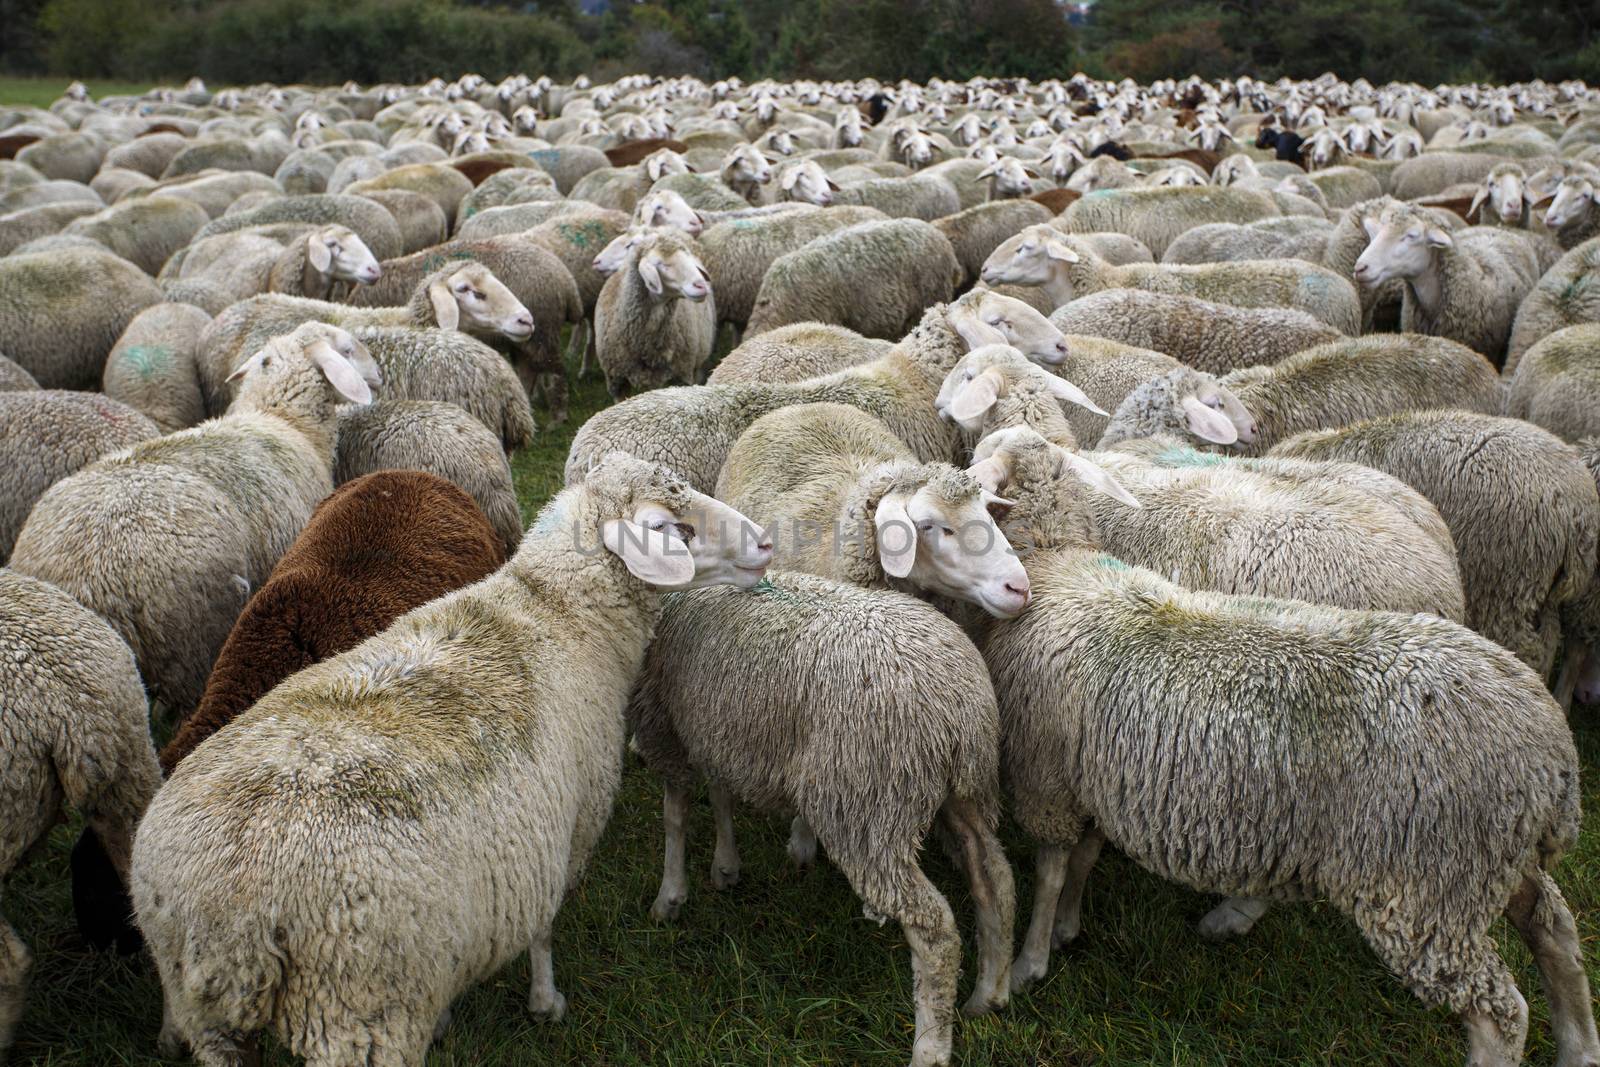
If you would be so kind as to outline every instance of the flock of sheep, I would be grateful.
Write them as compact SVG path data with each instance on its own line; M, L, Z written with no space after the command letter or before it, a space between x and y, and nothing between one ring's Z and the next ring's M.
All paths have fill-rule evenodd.
M664 784L664 870L652 917L675 920L689 894L685 832L691 789L707 781L717 827L711 885L739 880L733 803L794 814L789 854L803 866L825 853L874 917L900 923L915 971L914 1067L951 1062L962 942L951 909L919 864L930 830L971 885L978 963L965 1014L1003 1010L1082 929L1084 885L1105 842L1152 872L1224 898L1199 924L1205 937L1243 936L1274 901L1327 900L1417 997L1459 1015L1474 1067L1519 1064L1530 1013L1488 931L1505 913L1540 969L1561 1067L1600 1067L1600 1047L1575 923L1552 875L1579 835L1579 767L1566 711L1600 699L1600 94L1580 83L1436 87L1316 81L777 83L631 77L605 85L470 76L420 85L163 90L96 101L77 83L48 109L0 108L0 859L1 877L72 807L87 820L72 861L79 923L92 942L147 946L164 988L163 1050L215 1067L245 1064L264 1029L313 1067L420 1065L459 993L530 951L534 1016L563 1017L552 965L554 917L606 827L630 745ZM524 530L506 456L567 415L567 375L594 362L617 401L576 430L559 493ZM0 1059L23 1009L30 950L0 917ZM1018 949L1013 872L996 832L1005 817L1035 844L1031 912ZM159 757L151 741L150 699L178 723ZM725 328L736 345L705 374Z

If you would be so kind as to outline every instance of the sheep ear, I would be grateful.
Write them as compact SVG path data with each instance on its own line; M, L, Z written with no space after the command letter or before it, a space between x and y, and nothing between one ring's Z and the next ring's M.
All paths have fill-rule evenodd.
M606 521L602 526L602 541L606 549L620 558L630 573L650 585L661 587L679 587L691 583L695 573L693 558L686 545L663 530L653 530L627 519Z
M1185 415L1187 427L1194 435L1207 442L1219 444L1234 444L1238 438L1237 428L1225 415L1208 406L1193 395L1185 395L1180 402Z
M1142 507L1141 503L1108 472L1093 462L1065 449L1057 449L1058 457L1066 468L1070 469L1078 478L1093 489L1134 509Z
M996 164L990 164L978 172L971 181L975 183L987 178L992 177L996 174Z
M307 238L307 245L308 259L312 267L319 272L326 273L331 265L332 261L332 253L326 242L318 235L314 234Z
M799 178L800 172L800 167L794 166L786 169L780 179L780 185L783 190L792 190Z
M703 213L697 211L693 214L703 229L707 227L711 224L710 223Z
M1488 195L1488 189L1485 187L1480 187L1476 193L1471 203L1465 216L1466 220L1470 220L1479 214L1480 210Z
M258 352L245 361L224 379L226 383L234 383L240 381L252 370L260 366L263 356L263 352Z
M975 418L988 411L996 402L1003 379L996 369L990 368L963 384L952 400L950 408L951 415L958 420L967 420Z
M1109 413L1100 407L1072 382L1054 374L1049 374L1047 380L1046 387L1048 392L1057 399L1083 407L1096 414L1109 417Z
M439 328L446 330L455 330L459 328L460 312L459 306L447 283L442 279L434 282L429 286L428 294Z
M1044 249L1048 258L1068 263L1077 263L1081 261L1081 257L1069 246L1063 242L1054 239L1044 241Z
M1029 177L1035 179L1039 179L1041 176L1036 170L1024 167L1023 173Z
M840 191L842 187L835 182L830 176L825 181L829 189L835 192Z
M1379 219L1371 216L1367 216L1362 218L1362 226L1369 240L1375 239L1379 233L1380 225Z
M648 254L639 258L637 270L647 289L652 295L660 296L663 291L663 284L659 269L659 259L653 254Z
M874 518L875 531L879 557L887 576L904 579L913 569L916 553L917 531L901 497L885 497L879 503Z
M1010 469L1000 457L998 453L967 467L967 472L988 492L998 494L1010 480Z
M1454 242L1452 235L1447 230L1437 226L1430 226L1425 232L1425 238L1428 245L1435 248L1447 248L1452 246Z
M373 399L371 389L360 371L326 341L318 341L305 350L307 355L337 392L349 400L358 404L369 404Z

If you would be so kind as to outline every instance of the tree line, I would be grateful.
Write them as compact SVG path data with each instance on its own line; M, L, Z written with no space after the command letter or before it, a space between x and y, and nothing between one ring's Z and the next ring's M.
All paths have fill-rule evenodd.
M574 0L148 0L0 0L0 69L13 73L156 80L199 75L215 83L412 81L473 70L494 79L516 70L566 78L583 71L600 80L631 72L725 77L930 79L989 76L1062 77L1080 69L1096 76L1142 80L1191 74L1312 77L1330 70L1343 77L1423 82L1600 79L1600 3L1584 0L1097 0L1081 26L1068 21L1066 8L1048 0L612 0L605 14L584 14Z

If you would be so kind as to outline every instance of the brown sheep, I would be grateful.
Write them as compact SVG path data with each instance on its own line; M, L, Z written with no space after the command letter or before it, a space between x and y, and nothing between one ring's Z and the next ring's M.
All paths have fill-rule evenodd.
M247 604L221 650L198 705L159 755L162 772L168 774L194 749L290 675L385 630L399 615L496 571L506 561L502 541L472 499L449 481L422 471L385 469L348 482L320 503L305 528ZM74 908L83 934L92 944L132 951L140 942L128 919L132 907L98 840L86 830L72 854Z
M650 138L626 142L604 151L611 167L626 167L636 165L658 150L666 149L681 153L688 151L688 146L685 142L668 138Z

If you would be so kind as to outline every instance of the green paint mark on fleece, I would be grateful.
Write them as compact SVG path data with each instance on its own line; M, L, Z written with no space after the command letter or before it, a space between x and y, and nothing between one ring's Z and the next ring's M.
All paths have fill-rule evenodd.
M142 379L148 379L153 375L170 367L173 359L173 351L166 345L134 345L123 351L123 361Z
M1210 453L1203 453L1187 446L1176 446L1165 449L1157 455L1156 461L1160 466L1177 468L1196 467L1220 467L1227 463L1226 457Z

